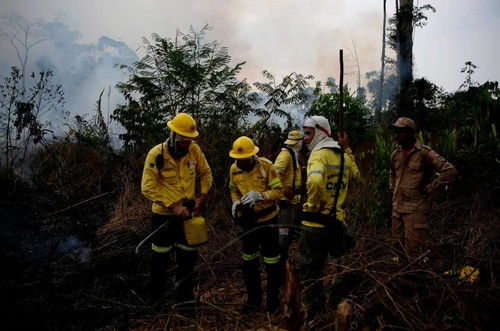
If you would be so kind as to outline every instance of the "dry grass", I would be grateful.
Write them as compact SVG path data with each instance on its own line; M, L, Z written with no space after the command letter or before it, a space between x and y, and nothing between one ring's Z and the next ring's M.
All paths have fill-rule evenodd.
M313 326L304 325L302 329L334 329L337 304L349 305L351 329L377 330L388 329L445 330L478 330L487 328L497 322L496 312L500 306L500 292L496 281L500 268L500 255L497 247L500 236L500 226L497 213L491 208L484 208L478 200L471 201L464 209L462 201L448 199L435 206L431 220L430 251L416 260L393 262L389 258L396 254L389 242L389 232L369 224L356 224L352 230L357 240L355 248L340 259L328 261L323 278L317 280L324 283L328 299L327 310ZM265 312L242 316L239 311L246 297L240 270L240 229L232 223L223 208L214 208L207 217L209 228L209 243L200 247L200 260L196 271L198 276L196 309L185 309L181 306L167 303L159 313L148 313L134 320L134 330L158 330L175 329L198 330L274 330L286 327L285 315L270 316ZM149 233L150 204L143 200L131 184L127 183L109 223L97 232L100 244L95 251L95 258L102 263L113 255L118 254L133 259L135 245ZM479 281L472 283L457 276L445 276L444 271L466 265L478 268L481 276ZM291 259L297 258L297 242L292 245ZM139 272L147 273L147 266L143 265ZM140 254L145 259L146 250Z

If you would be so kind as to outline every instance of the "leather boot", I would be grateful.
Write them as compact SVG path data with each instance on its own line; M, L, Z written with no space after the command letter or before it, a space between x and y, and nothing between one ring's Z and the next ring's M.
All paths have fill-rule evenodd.
M281 267L279 263L274 264L267 264L265 265L267 276L267 285L266 292L267 298L266 302L267 306L267 311L272 314L276 313L280 306L279 294L280 282L282 276Z
M262 292L260 274L259 264L259 260L257 259L250 261L244 261L242 267L242 273L248 297L247 302L245 306L242 310L243 313L247 313L259 310L262 303Z

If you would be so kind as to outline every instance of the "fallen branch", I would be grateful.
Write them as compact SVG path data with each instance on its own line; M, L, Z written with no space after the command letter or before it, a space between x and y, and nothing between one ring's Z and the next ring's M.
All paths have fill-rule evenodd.
M86 203L100 198L105 196L117 192L115 191L110 191L90 198L68 207L67 207L49 215L48 215L49 217L54 216L61 213L79 206Z

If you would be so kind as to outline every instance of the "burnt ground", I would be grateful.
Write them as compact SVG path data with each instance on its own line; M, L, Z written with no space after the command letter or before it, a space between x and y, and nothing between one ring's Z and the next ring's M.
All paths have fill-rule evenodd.
M58 213L64 207L44 195L39 195L29 190L23 190L14 194L2 194L0 205L0 308L2 315L0 326L3 330L111 330L129 329L134 318L149 314L139 300L146 282L146 276L134 272L134 266L128 261L106 265L98 265L91 263L92 248L95 243L95 231L107 221L110 203L106 199Z
M147 250L134 254L135 245L145 237L124 223L117 232L109 231L99 240L97 233L108 223L117 198L111 195L80 205L57 203L58 199L25 188L12 193L0 192L0 327L5 330L163 330L168 325L174 329L187 320L168 307L159 314L150 310L147 304L148 258ZM358 236L355 250L348 255L342 263L349 271L339 271L333 263L329 275L343 275L345 289L336 290L335 305L341 297L349 297L354 306L352 329L361 329L364 324L374 325L372 329L461 330L496 330L499 322L500 292L496 281L499 277L498 240L498 214L493 214L490 223L466 224L464 233L472 233L477 253L472 254L473 259L487 262L487 268L481 271L481 277L491 275L477 283L471 284L456 277L449 280L440 276L448 267L441 266L439 257L433 257L429 265L415 265L410 268L389 262L379 253L383 240L378 233L367 232ZM221 223L217 231L226 236L212 236L211 244L202 250L199 294L202 304L200 322L180 329L268 329L282 323L283 315L272 321L264 314L243 317L236 313L244 300L244 292L238 268L238 247L220 251L235 235ZM462 231L448 231L449 238L436 237L433 241L457 242L461 248L465 237ZM331 310L323 315L319 329L332 329L335 310L333 304ZM442 256L449 261L450 252ZM493 253L489 258L484 251Z

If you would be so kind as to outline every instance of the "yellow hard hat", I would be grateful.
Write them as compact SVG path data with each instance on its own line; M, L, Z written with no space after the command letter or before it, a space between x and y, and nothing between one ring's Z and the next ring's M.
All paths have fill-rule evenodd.
M167 122L167 126L176 133L182 136L193 138L197 137L199 134L196 128L196 123L194 119L189 115L185 113L180 113L171 120Z
M233 145L233 149L229 152L229 156L236 159L241 159L248 158L258 153L259 149L253 142L250 138L245 136L241 136L234 141Z
M291 145L295 145L296 143L304 138L304 136L302 132L298 130L293 130L289 132L287 139L284 143L284 144Z

